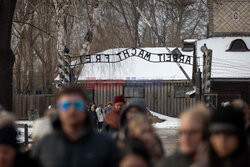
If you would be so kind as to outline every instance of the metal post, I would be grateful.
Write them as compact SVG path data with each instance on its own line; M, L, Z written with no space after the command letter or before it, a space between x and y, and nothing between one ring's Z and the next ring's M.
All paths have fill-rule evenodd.
M27 146L28 144L28 126L26 123L24 126L24 145Z
M196 47L196 41L193 47L194 48L193 51L193 70L192 77L192 81L194 85L196 84L196 80L197 66L197 62Z
M199 68L197 73L196 71L196 77L195 82L196 80L195 84L196 88L196 92L195 95L196 101L201 101L202 94L201 81L201 72Z

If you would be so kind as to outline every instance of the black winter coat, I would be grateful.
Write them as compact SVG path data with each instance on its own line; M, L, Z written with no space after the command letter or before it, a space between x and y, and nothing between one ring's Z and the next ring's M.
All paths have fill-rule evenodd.
M92 125L93 125L93 128L96 128L97 126L98 118L97 120L97 115L95 111L94 112L90 110L89 109L88 113L90 117Z
M35 160L30 157L29 152L23 153L19 153L21 152L17 153L15 160L14 167L40 167L42 166L38 163L39 162Z
M88 120L85 127L82 131L82 133L78 140L73 142L68 140L68 139L62 131L60 122L58 118L53 122L54 132L46 136L39 141L33 150L33 154L35 158L37 158L43 167L104 167L114 167L118 166L118 151L114 142L111 138L101 133L97 133L90 125L90 119L88 116Z

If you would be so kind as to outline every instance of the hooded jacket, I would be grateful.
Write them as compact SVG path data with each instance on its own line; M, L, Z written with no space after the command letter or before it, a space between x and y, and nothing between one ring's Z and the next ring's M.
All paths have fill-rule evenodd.
M147 114L147 110L144 100L140 99L132 99L131 101L127 103L121 112L120 117L120 126L122 129L125 125L126 126L128 120L126 119L126 115L130 108L135 107L137 107L139 110L138 111L143 114Z
M33 156L39 160L43 167L76 167L80 166L89 167L113 167L118 166L117 155L117 149L115 144L113 140L107 136L101 133L98 133L92 128L89 115L87 118L83 129L80 136L76 141L71 141L67 138L62 129L60 120L58 116L52 121L53 131L51 134L49 134L40 140L34 147L33 152Z

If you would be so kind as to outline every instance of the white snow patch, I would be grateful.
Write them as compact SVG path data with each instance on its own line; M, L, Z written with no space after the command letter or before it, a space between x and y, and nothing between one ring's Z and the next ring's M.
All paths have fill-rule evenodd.
M185 39L184 42L191 43L196 42L198 40L196 39Z
M23 120L21 121L15 121L17 125L18 124L24 124L22 125L27 124L28 126L32 125L31 126L33 125L33 121Z
M164 120L164 122L158 123L153 124L154 127L157 128L165 128L169 129L174 128L178 128L180 124L180 120L177 118L171 117L157 113L150 110L150 112L152 115L157 117L163 120Z
M24 132L24 128L20 127L18 127L17 130L18 135L17 138L18 143L23 143L25 139ZM33 126L33 121L27 121L29 120L25 121L27 120L23 120L21 121L15 121L17 125L18 124L24 125L27 124L29 126ZM28 135L29 137L32 133L32 127L28 127ZM30 137L28 140L31 141Z

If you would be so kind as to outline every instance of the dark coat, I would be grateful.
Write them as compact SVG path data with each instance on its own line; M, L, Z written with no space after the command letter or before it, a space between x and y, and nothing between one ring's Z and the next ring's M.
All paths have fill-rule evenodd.
M120 119L120 126L121 128L125 127L128 121L126 118L126 115L130 108L131 109L132 107L136 107L138 108L138 112L142 114L145 114L146 115L148 111L146 107L146 105L144 101L145 100L139 99L134 99L132 100L126 104L122 111L121 110Z
M96 128L97 126L97 121L98 123L97 119L97 115L95 111L94 112L90 110L89 109L88 113L90 117L93 127Z
M69 140L63 132L61 126L59 118L57 118L53 121L53 125L54 131L50 134L41 139L34 148L33 153L34 157L38 159L44 167L78 167L82 166L87 167L113 167L118 166L118 155L116 146L113 140L109 137L102 133L98 133L91 127L89 122L90 118L88 117L87 121L81 135L78 140L73 142Z
M183 154L183 153L180 152L182 151L178 151L176 152L172 155L163 159L157 166L158 167L190 167L190 166L193 162L191 157L188 156Z
M27 153L17 153L15 161L14 167L41 167L41 165L34 159L30 157L29 152L25 152Z

